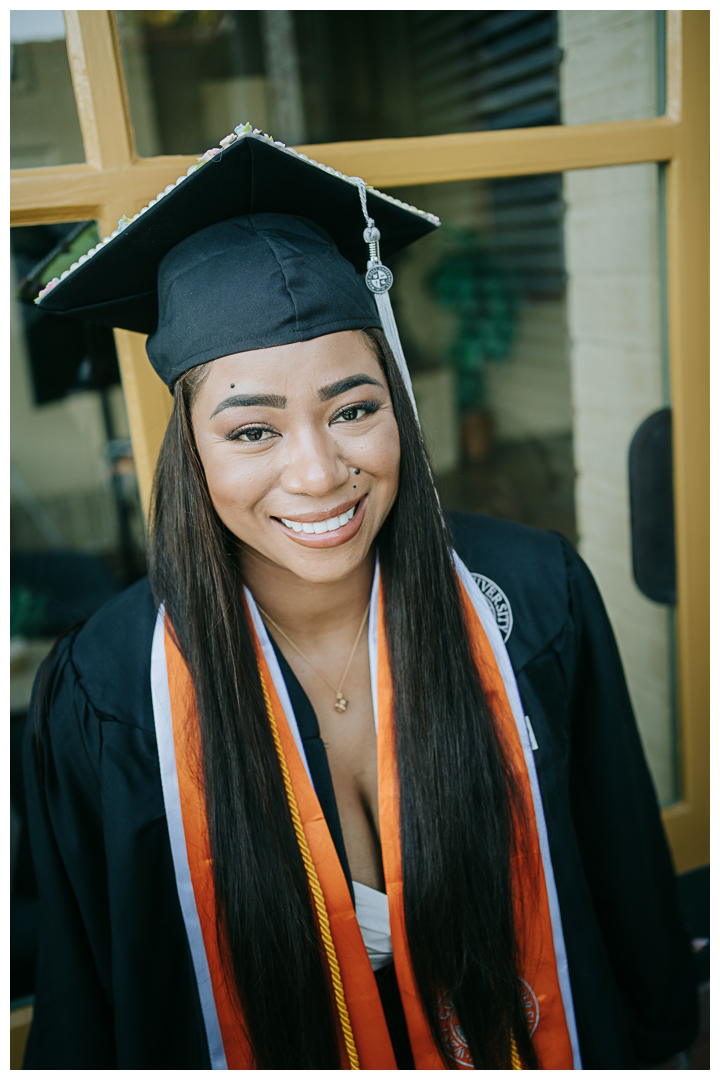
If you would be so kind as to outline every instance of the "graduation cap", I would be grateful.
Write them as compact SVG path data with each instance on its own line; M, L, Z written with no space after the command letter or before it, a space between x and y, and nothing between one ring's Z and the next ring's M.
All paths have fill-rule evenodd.
M380 257L380 238L386 255L397 252L439 226L439 219L313 160L245 124L228 136L132 218L122 217L116 230L44 288L36 302L45 311L148 334L147 351L155 370L169 386L193 366L232 353L309 339L342 330L374 326L383 328L409 389L409 378L388 295L393 276Z

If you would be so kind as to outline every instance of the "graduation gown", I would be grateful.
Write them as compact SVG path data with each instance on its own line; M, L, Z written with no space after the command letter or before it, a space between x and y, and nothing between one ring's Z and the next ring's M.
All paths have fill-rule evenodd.
M673 870L611 627L590 571L564 537L498 519L455 513L450 515L454 546L494 607L537 745L535 753L563 926L583 1068L621 1069L660 1063L691 1043L697 1024L697 1007L691 954L677 905ZM151 644L157 610L146 578L101 609L84 627L63 639L49 670L50 713L40 779L28 729L25 752L28 817L41 905L39 954L34 1017L25 1058L25 1068L191 1069L211 1066L189 946L178 899L161 786L150 686ZM312 706L278 650L318 796L345 873L349 873L327 759ZM402 1040L392 986L380 990L396 1049Z

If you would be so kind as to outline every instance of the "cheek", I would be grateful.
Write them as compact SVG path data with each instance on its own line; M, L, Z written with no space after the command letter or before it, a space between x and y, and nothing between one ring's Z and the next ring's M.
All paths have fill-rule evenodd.
M272 485L268 461L249 456L244 457L226 444L197 447L204 467L210 496L214 506L224 523L232 528L243 515L250 515L254 507Z
M399 476L400 454L400 443L396 422L392 419L378 428L363 448L362 454L358 456L357 464L373 475L375 479L394 490L397 486Z

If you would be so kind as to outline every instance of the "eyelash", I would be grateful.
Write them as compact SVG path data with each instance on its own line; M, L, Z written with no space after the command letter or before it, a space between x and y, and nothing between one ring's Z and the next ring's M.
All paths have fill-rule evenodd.
M262 424L252 424L232 431L226 435L226 439L230 441L236 441L240 439L242 435L247 435L257 431L266 431L272 433L276 433L276 429L272 425ZM250 442L260 442L264 440L247 440Z
M366 414L371 415L378 411L381 403L371 400L366 400L345 406L332 417L330 423L334 423L347 412L361 410ZM252 424L232 431L225 438L230 441L238 441L244 435L259 431L266 431L273 434L278 432L272 425L262 424ZM262 439L246 441L260 443ZM364 417L355 417L354 420L360 420ZM344 423L351 423L353 420L345 420Z
M371 415L378 411L380 407L380 403L373 400L365 400L348 405L339 410L332 419L331 423L343 415L343 413L354 410L363 410L366 414ZM357 417L354 419L362 419L362 417ZM346 422L353 422L351 421L343 421Z

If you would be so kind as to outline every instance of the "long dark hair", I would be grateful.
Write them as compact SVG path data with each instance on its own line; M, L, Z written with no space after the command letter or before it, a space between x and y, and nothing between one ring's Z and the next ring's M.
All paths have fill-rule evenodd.
M399 431L401 455L398 497L378 537L394 689L405 913L409 949L419 993L435 1041L449 1068L456 1067L438 1016L439 996L451 1001L476 1068L509 1068L512 1035L526 1067L538 1066L522 1011L510 864L522 841L524 814L520 794L473 661L445 527L413 408L387 343L380 330L361 331L386 375ZM175 385L173 410L156 471L150 529L150 580L157 600L164 602L194 682L201 730L203 776L218 914L230 982L236 988L258 1068L337 1069L341 1063L331 997L309 891L288 808L263 699L249 630L240 600L237 543L213 509L194 439L190 411L205 372L195 368Z

